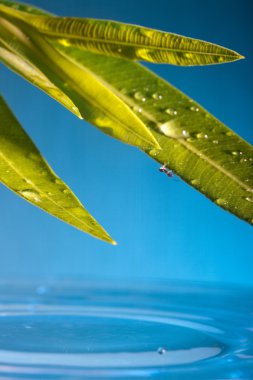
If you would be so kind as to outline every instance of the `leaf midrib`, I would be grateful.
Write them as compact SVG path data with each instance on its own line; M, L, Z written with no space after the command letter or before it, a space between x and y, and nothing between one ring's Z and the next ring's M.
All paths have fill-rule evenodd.
M160 50L165 51L174 52L178 53L179 52L192 53L202 55L216 56L236 58L237 56L239 59L240 55L238 54L230 54L210 52L205 52L197 50L181 49L176 48L164 47L163 46L159 47L155 45L147 43L144 44L125 41L121 41L110 39L108 40L104 38L92 38L85 36L73 35L47 30L44 29L34 23L33 25L42 33L47 36L57 38L63 38L71 40L75 39L101 43L115 45L115 44L127 46L131 46L135 48L142 48L147 49L147 48L160 51ZM205 44L210 45L230 51L231 50L223 48L216 44L211 44L205 41L201 40L196 40ZM178 36L182 38L188 39L188 37ZM175 33L173 36L177 36Z

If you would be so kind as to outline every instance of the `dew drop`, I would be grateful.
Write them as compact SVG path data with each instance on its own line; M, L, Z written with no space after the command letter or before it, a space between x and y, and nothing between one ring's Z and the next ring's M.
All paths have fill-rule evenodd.
M202 132L200 133L199 133L195 136L199 139L208 139L208 135Z
M190 110L195 112L199 112L199 108L195 106L191 106L190 109Z
M199 185L199 180L197 179L193 179L192 181L191 179L191 183L194 187L195 186Z
M6 170L5 173L10 173L10 170Z
M151 155L153 157L157 157L160 152L160 150L156 149L152 149L150 150L149 151L149 155Z
M215 203L221 206L223 206L227 204L227 201L225 199L219 198L215 200Z
M185 140L188 142L194 142L196 139L192 137L190 137Z
M69 194L70 192L70 190L68 189L64 189L62 192L65 194Z
M212 144L216 144L216 145L220 143L218 142L220 141L216 140L211 141L214 143Z
M19 191L20 195L32 202L39 203L37 202L41 202L41 198L38 192L37 192L33 190L27 189L28 190L23 190Z
M154 93L153 95L152 93L152 97L157 100L160 100L164 97L162 95L158 93Z
M122 51L121 47L120 49L119 47L117 50L118 53L121 53Z
M178 115L177 114L177 113L176 109L172 108L168 108L165 110L165 114L166 113L172 116Z
M157 349L157 353L161 355L167 354L166 353L166 349L162 347L160 347Z
M240 158L240 163L244 163L248 161L248 159L246 158L242 158L241 160Z
M146 100L145 96L140 92L135 92L134 97L134 98L143 102L147 101Z
M249 202L253 202L253 197L246 197L245 200Z
M62 184L62 183L61 179L57 178L55 180L54 178L54 183L58 184Z
M189 133L185 130L182 130L182 134L184 138L185 138L189 137Z
M159 128L162 133L167 136L176 139L185 139L189 137L189 133L179 125L181 124L175 119L173 119L160 125Z
M142 108L136 106L134 107L133 108L133 109L135 112L142 113Z
M229 132L226 132L226 136L231 136L235 134L231 131L227 131Z

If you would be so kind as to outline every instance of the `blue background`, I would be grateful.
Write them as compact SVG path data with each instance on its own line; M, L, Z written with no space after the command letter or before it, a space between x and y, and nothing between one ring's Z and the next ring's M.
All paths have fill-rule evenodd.
M0 277L51 278L57 276L95 279L100 278L141 278L199 280L236 283L253 285L252 227L216 206L203 196L180 180L169 179L158 171L159 165L137 150L110 138L86 123L78 119L49 97L1 65L0 71L1 91L22 124L58 175L70 186L87 208L103 225L119 244L115 247L97 240L67 225L27 203L4 187L0 186L0 229L1 233L0 254ZM110 19L147 26L214 42L237 51L248 58L231 64L205 67L181 68L164 65L147 65L158 74L192 97L252 144L253 97L252 92L253 85L252 66L253 55L252 0L157 0L153 2L145 0L110 1L100 0L33 0L32 4L61 15Z

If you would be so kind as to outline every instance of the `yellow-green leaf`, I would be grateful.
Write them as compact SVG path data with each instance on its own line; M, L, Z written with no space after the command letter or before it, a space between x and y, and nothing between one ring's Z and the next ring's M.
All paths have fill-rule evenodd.
M65 46L77 46L77 47L111 56L116 56L158 63L167 63L175 65L187 66L196 65L206 65L229 62L244 58L241 55L231 50L215 44L171 33L156 30L140 26L105 20L82 18L60 17L38 15L34 15L18 11L14 11L19 16L34 26L42 33L51 38L57 39L59 43Z
M195 102L172 86L142 66L129 60L115 58L103 55L95 54L76 47L69 47L59 43L53 38L58 49L80 66L89 69L111 87L126 104L138 111L141 107L142 112L135 113L146 125L159 142L162 149L160 153L156 150L146 150L146 153L159 162L165 164L183 179L213 201L219 206L253 225L253 148L247 143ZM35 8L17 5L22 11L34 14L43 13ZM11 4L7 1L0 0L0 2Z
M90 70L80 66L56 50L36 29L17 17L12 15L12 9L0 4L0 40L2 48L0 59L10 67L41 88L70 109L70 110L98 127L104 132L127 143L138 147L159 149L159 145L153 136L143 123L109 86L105 83ZM28 66L36 72L36 76L29 74ZM16 56L15 60L12 59L11 54Z
M50 214L95 237L110 243L116 244L107 233L87 211L65 183L54 173L31 140L16 119L5 102L0 96L0 181L6 186L20 196L34 205L42 209Z
M253 225L253 147L233 132L202 107L187 96L159 77L139 64L132 61L99 55L76 48L64 47L58 43L58 48L62 50L79 64L91 69L113 88L120 93L121 99L136 110L140 106L142 110L138 115L154 135L161 147L161 151L145 150L151 157L161 163L166 165L184 180L209 198L219 206Z

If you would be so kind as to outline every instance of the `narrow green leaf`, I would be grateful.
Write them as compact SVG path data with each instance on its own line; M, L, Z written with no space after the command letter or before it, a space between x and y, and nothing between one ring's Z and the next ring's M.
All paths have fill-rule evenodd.
M99 78L90 70L81 67L54 49L37 30L18 18L12 15L12 10L6 6L0 5L0 40L2 48L0 59L16 71L41 88L81 117L95 125L104 132L129 144L144 148L152 148L159 149L159 145L153 136L143 123L125 103L112 91L110 87ZM35 70L37 77L29 74L28 65ZM10 53L16 57L15 62L11 58Z
M159 162L167 165L184 180L215 202L219 206L236 215L240 218L253 224L253 150L251 146L191 99L160 78L137 63L91 53L75 47L67 47L62 44L57 44L58 48L81 66L89 69L110 86L113 91L128 105L142 111L138 115L158 140L162 148L160 153L154 150L147 150L146 153ZM34 14L39 11L35 8L22 6L23 11ZM22 7L15 3L15 7ZM0 0L6 4L6 0Z
M203 108L187 96L139 64L134 62L112 57L107 57L71 47L64 47L58 43L59 49L85 67L92 70L120 94L121 99L136 110L141 109L138 115L154 135L161 147L161 151L146 150L146 153L159 162L166 165L183 179L221 207L250 223L253 224L253 148Z
M52 170L42 156L29 137L22 128L6 104L2 97L0 97L0 181L7 187L26 200L50 214L95 237L110 243L116 244L107 233L89 213L85 209L69 188L66 185Z
M81 119L81 115L78 109L68 96L52 83L39 69L35 67L28 61L11 51L5 46L0 42L0 58L4 64L17 73L45 92L53 98L54 98Z
M65 46L77 46L77 47L111 56L117 56L127 58L159 63L167 63L175 65L187 66L196 65L206 65L229 62L244 58L239 54L229 49L207 42L171 33L164 32L144 27L107 20L90 19L82 18L58 17L26 14L25 12L15 11L19 16L34 26L41 32L47 36L58 40L58 42Z

